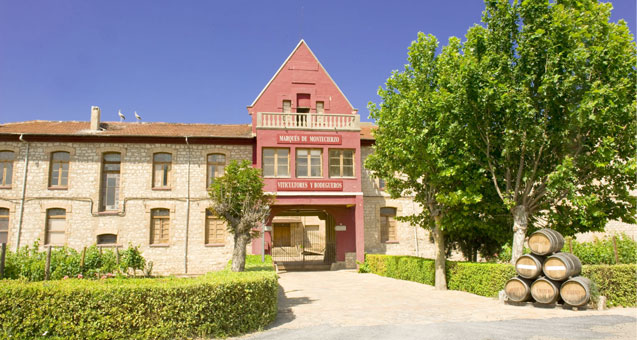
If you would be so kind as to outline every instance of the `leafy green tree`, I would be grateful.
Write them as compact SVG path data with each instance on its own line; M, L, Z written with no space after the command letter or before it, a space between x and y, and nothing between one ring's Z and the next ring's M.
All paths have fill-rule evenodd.
M450 116L453 103L447 93L447 88L458 67L459 56L453 51L459 49L459 39L451 39L448 46L444 48L441 54L435 55L438 43L435 37L421 33L409 48L408 57L409 63L402 72L395 71L387 81L384 89L380 88L378 93L383 101L378 105L370 104L370 116L375 119L378 126L375 135L374 153L366 159L366 167L382 178L386 179L387 190L393 198L409 193L423 208L422 212L401 218L413 224L433 231L436 246L435 267L435 288L446 289L445 266L445 234L450 220L460 220L464 217L459 212L464 204L473 204L480 201L480 178L485 178L466 154L466 149L460 139L463 129Z
M513 218L513 263L522 253L527 228L545 224L568 235L578 232L602 229L608 220L616 219L631 223L635 221L635 200L628 191L636 185L635 139L636 131L636 50L633 37L624 21L609 23L612 5L590 0L526 0L521 2L505 0L487 0L483 19L484 27L476 25L469 30L460 52L462 58L450 91L460 105L453 110L457 121L466 128L466 141L473 151L473 156L488 172L493 186Z
M244 160L240 163L233 161L226 167L224 176L215 179L211 186L209 194L213 204L209 209L227 222L228 231L234 235L234 247L232 257L232 271L244 271L245 265L246 247L251 239L261 234L254 229L269 215L269 207L272 201L272 197L264 194L263 189L264 184L259 169L253 168L249 161Z

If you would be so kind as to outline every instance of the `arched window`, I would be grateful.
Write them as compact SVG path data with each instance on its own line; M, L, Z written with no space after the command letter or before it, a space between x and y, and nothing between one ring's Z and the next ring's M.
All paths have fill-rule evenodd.
M68 188L68 176L70 156L69 152L60 151L58 152L53 152L51 155L50 167L49 180L49 187L54 188Z
M380 222L381 242L393 242L397 241L397 231L395 218L397 209L392 207L381 207L380 210Z
M0 208L0 243L7 243L8 241L9 216L9 209L5 208Z
M106 153L103 155L102 166L101 197L101 211L110 210L117 210L119 206L119 192L120 180L121 158L121 153Z
M156 245L159 244L169 244L170 213L170 209L151 209L151 221L150 240L150 244Z
M65 231L66 227L66 210L59 208L50 208L52 209L47 209L46 216L45 245L59 246L63 245L66 241Z
M225 166L226 162L226 158L224 154L215 153L207 155L207 187L209 188L212 183L213 183L215 178L220 177L224 175Z
M170 182L170 174L172 162L172 155L169 153L155 153L153 156L153 188L169 188L171 183Z
M0 187L11 187L12 183L13 164L15 156L14 151L0 151Z

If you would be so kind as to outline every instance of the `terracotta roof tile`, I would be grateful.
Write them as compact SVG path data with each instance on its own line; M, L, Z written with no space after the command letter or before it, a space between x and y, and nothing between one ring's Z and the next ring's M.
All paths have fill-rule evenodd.
M360 130L361 139L364 140L375 140L375 138L371 132L377 128L377 126L370 122L361 122L360 124L361 132Z
M247 124L221 125L219 124L196 124L174 123L164 123L160 122L154 123L101 122L101 131L91 131L89 128L90 122L68 121L26 121L22 122L0 124L0 134L23 134L62 135L89 136L91 135L112 136L145 136L168 137L219 137L242 138L251 138L252 134L251 125Z

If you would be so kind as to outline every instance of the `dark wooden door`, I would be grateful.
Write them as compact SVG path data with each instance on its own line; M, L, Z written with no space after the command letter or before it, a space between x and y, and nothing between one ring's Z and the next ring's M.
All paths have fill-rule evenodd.
M274 224L274 247L280 246L278 247L287 246L291 246L291 240L290 223L284 223L286 224L280 223L282 224Z

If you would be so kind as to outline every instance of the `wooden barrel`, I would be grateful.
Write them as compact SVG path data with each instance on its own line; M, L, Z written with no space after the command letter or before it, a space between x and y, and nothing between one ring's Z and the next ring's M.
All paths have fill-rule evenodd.
M557 253L548 257L544 263L543 270L545 276L553 280L562 281L580 274L582 267L580 260L574 255L570 253Z
M528 279L534 279L542 274L542 266L544 261L544 257L538 255L530 254L525 254L520 257L516 262L515 267L518 274L520 277Z
M528 244L532 252L537 255L549 255L559 251L563 248L564 244L564 239L562 235L558 232L551 229L545 228L532 233L528 240Z
M516 302L524 302L530 300L531 296L531 288L532 280L527 279L520 277L515 277L506 282L504 290L507 296L511 301Z
M582 276L578 276L565 281L562 285L560 289L560 294L565 303L574 306L582 306L588 303L590 299L591 295L591 280Z
M551 280L545 277L541 277L532 283L531 288L531 295L537 302L545 304L552 304L556 302L560 297L560 288L561 282Z

